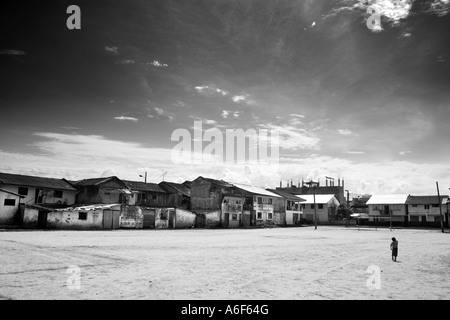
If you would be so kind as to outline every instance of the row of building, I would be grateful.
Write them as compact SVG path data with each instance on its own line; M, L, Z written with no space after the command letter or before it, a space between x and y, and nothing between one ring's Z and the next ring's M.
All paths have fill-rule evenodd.
M362 198L346 199L344 193L344 181L339 180L337 185L313 186L304 183L269 189L202 177L181 183L163 181L159 184L136 181L122 180L115 176L75 181L4 173L0 173L0 225L17 226L29 228L74 229L162 228L213 228L218 227L231 228L261 226L293 226L303 224L348 224L351 217L363 218L366 223L382 225L389 223L404 226L440 226L441 215L448 227L448 196L443 196L438 200L437 196L389 195L375 195Z

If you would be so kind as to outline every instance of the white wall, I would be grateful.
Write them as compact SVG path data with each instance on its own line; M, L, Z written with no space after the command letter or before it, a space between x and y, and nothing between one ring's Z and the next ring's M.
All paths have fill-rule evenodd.
M14 219L14 216L18 209L19 205L19 197L8 193L2 192L0 190L0 224L8 224L12 223L12 219ZM13 206L4 206L5 199L14 199L15 201L15 205ZM2 186L2 189L8 190L8 189ZM21 200L21 203L23 203L23 200Z

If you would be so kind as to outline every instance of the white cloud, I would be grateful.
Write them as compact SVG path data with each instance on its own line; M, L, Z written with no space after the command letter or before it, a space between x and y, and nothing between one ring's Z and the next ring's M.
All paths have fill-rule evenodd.
M237 95L233 97L232 98L233 102L238 103L241 101L243 101L247 98L243 95Z
M133 117L119 116L121 117L114 117L115 120L124 121L128 121L137 122L138 120L137 118Z
M223 96L229 95L228 94L228 92L226 91L211 85L204 85L200 86L196 86L195 88L198 92L199 93L203 95L208 95L219 94Z
M339 129L337 130L339 134L344 135L351 135L353 132L351 130L345 129Z
M399 155L405 155L413 153L409 150L405 150L407 151L401 151L400 150Z
M248 94L245 94L241 95L236 95L232 97L232 101L236 103L244 103L248 105L254 105L258 104L254 100L250 99Z
M126 65L131 64L135 64L135 61L130 59L121 59L123 60L119 60L114 63L119 64L124 64Z
M229 112L227 110L223 110L221 116L223 117L221 118L227 119L229 115Z
M260 124L260 127L273 131L278 132L279 136L280 148L284 149L293 150L308 149L315 150L319 150L319 145L320 139L313 134L303 129L300 129L293 126L289 126L283 125L283 126L272 124Z
M150 65L152 65L159 68L168 67L168 64L162 63L158 61L154 60L156 61L153 61L149 63L145 63L145 64Z
M305 118L305 116L300 114L296 114L293 113L288 115L291 117L300 118Z
M117 51L119 50L118 47L114 46L105 46L105 48L104 48L107 53L114 55L118 55L119 52Z
M361 151L346 151L343 153L350 154L365 154L365 152Z
M0 54L3 55L15 55L17 56L22 55L26 55L26 52L25 51L17 50L0 50Z
M170 119L169 120L169 121L173 120L174 116L174 114L170 112L168 112L163 109L158 107L154 107L153 109L156 113L158 118L161 117ZM154 116L150 114L149 117L153 118Z

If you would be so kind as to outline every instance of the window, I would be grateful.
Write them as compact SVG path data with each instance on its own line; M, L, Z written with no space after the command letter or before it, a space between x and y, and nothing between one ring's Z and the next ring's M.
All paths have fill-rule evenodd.
M324 205L323 207L323 204L318 204L318 209L323 209Z
M432 204L432 207L439 207L439 204Z
M268 217L267 218L268 220L272 220L273 216L273 213L272 212L268 212Z
M160 219L165 220L169 219L168 218L168 212L165 210L161 210Z
M419 220L419 216L415 216L411 215L410 217L410 221L413 222L418 222Z
M237 214L232 214L232 220L236 221L237 219Z
M27 196L28 194L28 188L26 187L19 187L18 190L18 194L21 195Z
M430 205L424 205L424 209L430 209Z
M262 212L258 212L257 215L257 219L262 219Z
M412 207L418 207L418 205L417 204L413 204Z
M273 199L272 198L268 198L268 204L272 204Z
M152 195L152 199L155 200L157 199L157 195Z
M4 202L4 206L15 206L15 201L17 200L13 199L5 199Z
M53 194L54 197L57 198L62 198L63 196L63 191L55 190Z
M78 220L87 220L87 212L79 212Z
M311 206L311 209L314 209L314 204L309 205Z
M241 204L241 200L236 200L236 204L238 205Z
M141 195L141 199L144 200L148 199L147 198L147 194L146 193L142 193Z
M257 199L257 203L260 204L264 203L263 202L261 197L258 197Z
M440 222L441 221L441 217L439 216L434 216L434 221L436 222Z

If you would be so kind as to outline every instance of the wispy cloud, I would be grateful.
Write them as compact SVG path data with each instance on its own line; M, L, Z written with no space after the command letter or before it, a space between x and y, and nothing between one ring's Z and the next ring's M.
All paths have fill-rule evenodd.
M119 117L114 117L115 120L123 121L127 121L136 122L138 121L138 118L133 117L121 116Z
M305 149L316 150L320 149L319 142L320 144L320 139L313 134L304 129L291 126L287 125L265 124L260 124L260 127L266 129L276 132L278 132L279 136L280 148L290 150L296 150Z
M404 156L405 155L413 153L409 150L405 150L407 151L400 151L399 154L400 155Z
M161 68L168 67L168 64L162 63L156 60L153 61L148 63L144 63L147 65L152 65L156 67Z
M174 119L174 114L171 112L169 112L159 107L153 107L153 109L156 114L156 117L159 118L165 118L171 121ZM154 118L155 116L155 115L150 114L148 115L150 118Z
M351 130L347 129L338 129L337 132L342 135L350 135L354 133Z
M119 54L119 48L115 46L105 46L105 50L108 54L117 55Z
M232 97L232 101L236 103L244 103L248 105L255 105L257 104L256 101L252 100L248 94L244 94L240 95L236 95Z
M199 86L196 86L195 88L198 92L199 93L203 95L208 95L219 94L223 96L229 95L228 94L228 92L215 86L211 85L203 85Z
M135 61L130 59L121 59L123 60L119 60L114 63L117 64L124 64L126 65L131 64L135 64Z
M17 50L0 50L0 54L3 55L8 55L21 56L26 55L26 53L25 51Z
M364 154L366 153L362 151L345 151L342 153L349 154L353 154L357 155Z

